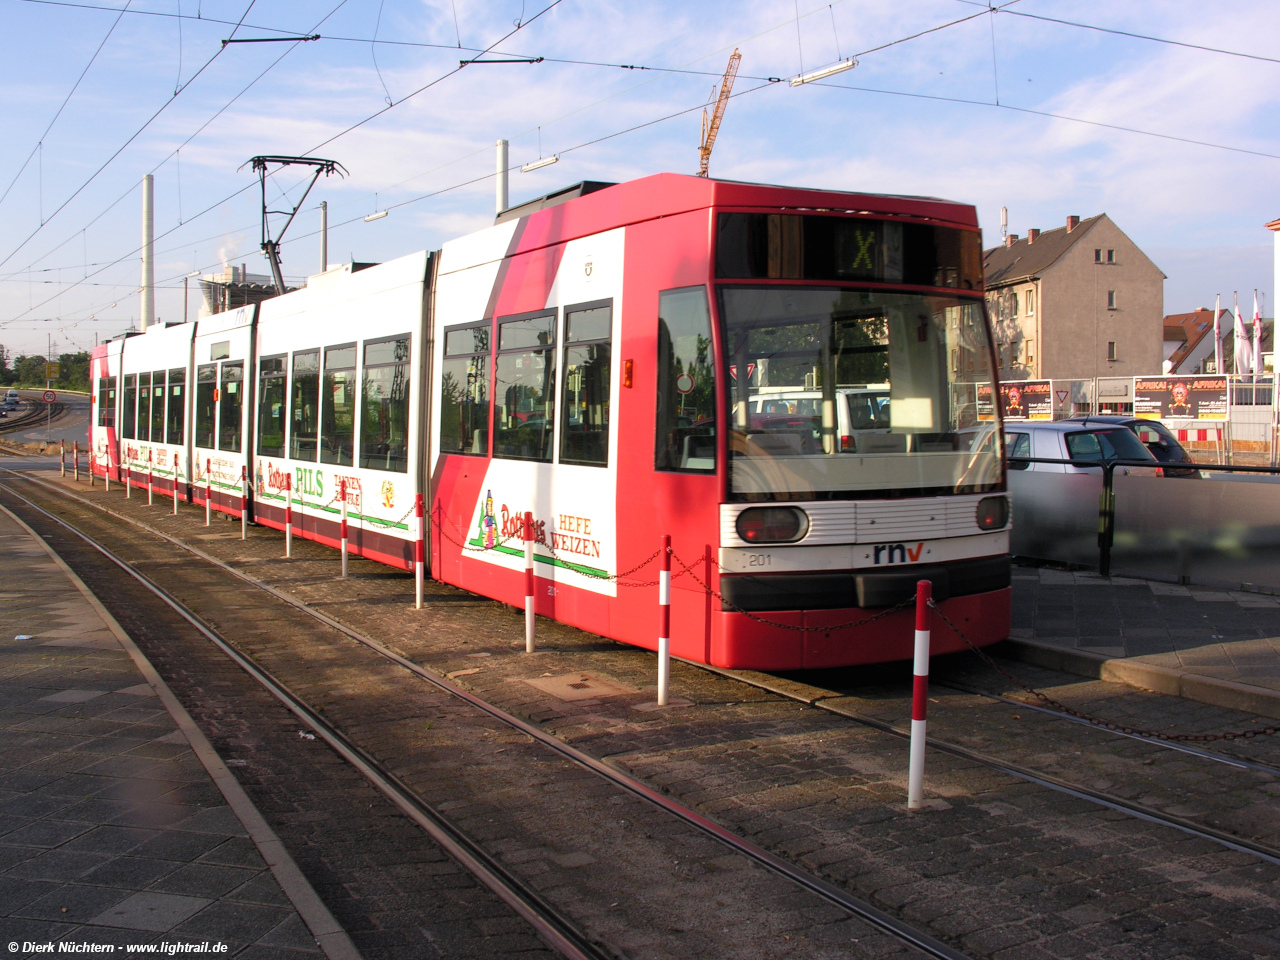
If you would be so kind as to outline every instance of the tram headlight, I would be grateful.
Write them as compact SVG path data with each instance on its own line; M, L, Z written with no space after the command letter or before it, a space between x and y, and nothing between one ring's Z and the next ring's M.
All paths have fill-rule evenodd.
M982 499L977 506L976 517L977 525L983 530L996 530L1004 528L1008 524L1009 514L1009 502L1006 496L993 496Z
M749 543L785 543L798 541L807 534L809 526L808 516L803 510L793 507L753 507L742 511L737 517L736 530L742 540Z

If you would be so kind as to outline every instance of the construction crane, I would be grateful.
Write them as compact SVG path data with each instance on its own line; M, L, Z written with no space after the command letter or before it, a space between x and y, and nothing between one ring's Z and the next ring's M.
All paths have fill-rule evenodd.
M708 177L709 160L742 57L736 48L730 58L720 86L719 95L710 118L704 107L702 122L702 134L700 150L700 168L698 176Z

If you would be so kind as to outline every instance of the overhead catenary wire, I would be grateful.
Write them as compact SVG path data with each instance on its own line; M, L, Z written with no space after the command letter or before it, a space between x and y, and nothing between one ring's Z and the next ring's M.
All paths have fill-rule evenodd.
M0 198L0 204L2 204L45 140L83 80L128 10L128 2L124 8L122 8L68 93L57 109L25 160L18 170Z

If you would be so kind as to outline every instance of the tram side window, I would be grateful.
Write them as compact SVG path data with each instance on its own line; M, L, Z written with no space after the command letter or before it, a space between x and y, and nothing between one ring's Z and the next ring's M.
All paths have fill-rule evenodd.
M168 371L168 401L166 423L166 443L173 445L180 445L184 443L185 413L185 379L186 369L176 368Z
M318 350L294 353L293 361L292 390L290 397L290 455L292 459L312 462L316 461L319 417L319 388L320 355Z
M219 423L218 438L218 450L237 452L241 450L243 394L243 361L222 362L218 406Z
M114 428L116 424L115 413L116 391L116 377L104 377L99 379L98 412L97 422L100 427Z
M326 348L324 352L324 371L322 385L321 462L336 465L351 466L353 462L354 422L355 418L355 386L356 345L350 344Z
M258 446L257 451L259 455L280 457L284 456L285 440L285 395L286 387L285 356L261 358L259 367L258 406Z
M495 456L549 462L552 458L552 444L555 410L555 314L500 320L498 327L498 351L495 376Z
M137 439L144 441L149 441L149 435L151 396L151 373L142 373L138 375L138 402L137 425Z
M411 339L409 333L374 342L365 342L362 373L361 406L360 467L401 472L407 472Z
M714 472L716 463L715 400L715 372L707 294L704 285L661 291L659 304L655 470Z
M155 443L164 443L165 418L166 376L165 371L155 371L152 375L150 440Z
M488 367L491 349L491 324L484 324L446 331L442 369L440 408L440 452L483 456L488 454L489 416L490 412Z
M138 393L137 378L136 374L124 375L123 395L122 426L122 435L124 439L136 439L136 424Z
M563 375L564 381L560 451L560 462L604 466L608 464L612 312L611 303L566 310Z
M216 403L217 387L217 364L211 363L199 367L197 374L194 445L201 448L212 449L215 445Z

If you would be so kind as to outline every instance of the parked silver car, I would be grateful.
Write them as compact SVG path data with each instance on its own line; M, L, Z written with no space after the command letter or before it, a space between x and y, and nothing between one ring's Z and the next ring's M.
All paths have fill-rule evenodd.
M1136 461L1152 465L1116 467L1123 474L1163 476L1163 468L1137 436L1121 424L1069 421L1039 422L1006 422L1004 429L1008 467L1008 485L1013 505L1011 552L1016 555L1092 565L1098 560L1099 499L1103 484L1103 468L1083 464L1116 461ZM1069 461L1058 463L1019 462L1019 458Z

